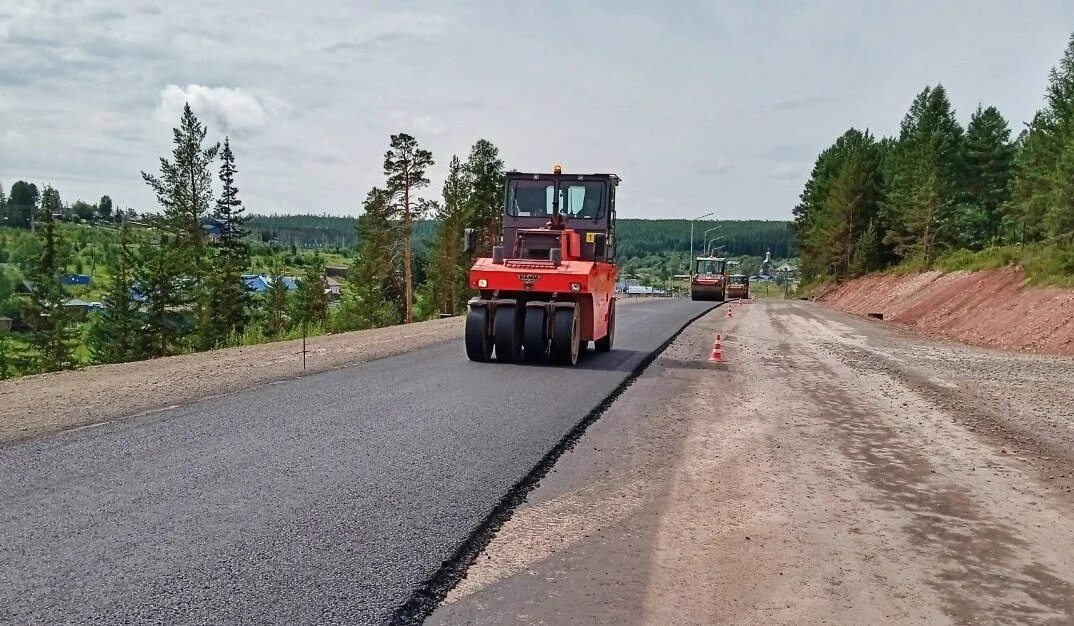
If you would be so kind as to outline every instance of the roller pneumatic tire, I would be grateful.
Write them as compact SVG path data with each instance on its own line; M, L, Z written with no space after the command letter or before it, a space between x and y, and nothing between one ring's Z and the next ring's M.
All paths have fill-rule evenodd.
M525 310L525 317L523 331L523 350L524 360L529 363L542 363L547 360L549 348L549 340L547 332L546 315L546 308L528 307Z
M615 320L615 300L612 300L609 312L608 330L607 334L603 337L594 341L594 347L597 352L607 352L611 350L614 342Z
M551 358L556 363L564 365L573 365L577 364L580 352L580 324L575 308L557 308L554 313L551 343Z
M467 314L465 326L465 343L467 356L470 360L478 362L486 362L491 358L493 349L492 337L489 331L488 317L489 311L486 307L475 307L470 309Z
M496 310L493 324L494 330L494 341L497 360L503 362L521 362L523 349L522 338L522 317L518 306L499 306Z

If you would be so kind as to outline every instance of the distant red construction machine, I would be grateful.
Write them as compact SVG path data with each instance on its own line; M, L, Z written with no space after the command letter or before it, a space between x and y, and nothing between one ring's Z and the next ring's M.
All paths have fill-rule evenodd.
M470 271L469 284L480 293L469 301L465 332L466 353L471 361L489 361L495 352L496 360L510 362L576 364L583 347L592 340L597 351L610 351L614 338L615 316L615 198L619 177L613 174L564 174L559 165L550 173L507 173L501 244L492 248L491 257L477 258ZM467 230L466 250L471 253L476 247L475 233Z
M728 278L728 266L727 259L720 257L701 256L695 259L693 271L691 277L691 299L696 300L710 300L723 301L727 298Z

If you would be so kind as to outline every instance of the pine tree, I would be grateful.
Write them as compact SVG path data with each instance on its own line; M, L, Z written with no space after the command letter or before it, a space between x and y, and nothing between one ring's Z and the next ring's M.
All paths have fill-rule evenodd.
M4 222L7 218L7 204L3 186L4 185L0 184L0 222Z
M167 253L168 259L182 280L172 282L177 291L173 296L174 305L184 309L194 308L200 331L212 315L204 310L206 298L204 281L210 272L211 257L205 251L202 221L207 215L213 201L211 164L219 150L219 144L204 147L207 130L195 116L187 102L178 128L173 128L173 141L172 160L160 158L160 177L142 172L143 179L156 193L158 201L164 209L160 228L173 236L167 239L174 249ZM199 333L199 343L204 343L204 333ZM175 330L186 331L185 324Z
M463 231L471 222L469 199L470 186L458 156L452 156L443 190L443 203L435 214L438 225L436 239L431 248L429 269L432 296L438 311L453 314L461 311L467 289L469 257L462 252Z
M477 256L490 256L492 247L499 243L503 208L504 166L497 147L485 139L480 139L472 147L464 169L470 189L466 201L470 221L469 226L476 229L479 234Z
M102 298L104 309L98 314L91 327L89 337L90 347L95 363L117 363L135 360L141 357L143 317L140 304L135 297L137 287L136 276L139 264L138 256L129 240L130 236L129 228L125 223L120 229L115 254L111 256L109 288Z
M68 297L62 286L62 276L70 259L70 253L53 216L61 209L59 195L51 186L46 186L42 192L41 207L36 220L42 252L30 267L29 278L32 287L29 301L24 318L32 331L30 342L34 350L37 369L44 372L52 372L70 368L75 365L73 319L66 305Z
M965 166L963 185L964 196L959 209L958 222L958 240L961 245L973 250L979 250L998 241L1001 237L1003 222L1003 211L1010 198L1010 184L1014 152L1010 139L1010 131L1006 121L995 107L983 108L979 106L971 117L963 143L963 161Z
M420 148L413 136L403 133L391 136L390 148L385 154L384 173L387 177L386 188L390 194L393 207L401 222L400 234L403 251L404 286L404 323L411 323L413 314L413 273L412 244L413 222L419 216L418 208L422 205L413 193L429 184L426 174L426 169L434 164L431 152Z
M161 175L157 176L142 172L143 179L156 193L171 231L179 236L179 243L199 247L204 239L202 220L208 213L212 202L211 173L209 167L219 151L219 144L203 147L207 130L195 116L188 102L184 109L179 128L173 128L173 148L171 161L162 157L160 161Z
M819 250L819 239L816 233L822 229L821 220L832 181L842 167L842 156L837 153L837 146L833 145L819 154L801 195L799 202L792 211L794 218L789 228L794 235L802 259L801 270L804 280L811 280L827 271Z
M850 129L819 157L796 208L793 229L801 251L803 271L807 279L828 273L841 278L849 275L858 238L862 236L868 224L876 222L882 193L880 176L881 156L879 147L870 133Z
M925 88L915 99L901 126L899 138L887 163L887 190L883 216L888 229L884 239L900 257L919 256L926 267L931 266L940 247L946 244L954 233L953 216L961 192L962 166L960 157L962 133L942 84Z

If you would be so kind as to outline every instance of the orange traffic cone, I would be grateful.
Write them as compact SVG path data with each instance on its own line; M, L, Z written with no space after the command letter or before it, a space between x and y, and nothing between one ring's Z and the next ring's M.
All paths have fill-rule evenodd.
M709 362L723 362L722 348L721 341L722 338L720 334L717 334L715 340Z
M728 303L727 309L726 318L733 318L733 316L730 303L729 305Z

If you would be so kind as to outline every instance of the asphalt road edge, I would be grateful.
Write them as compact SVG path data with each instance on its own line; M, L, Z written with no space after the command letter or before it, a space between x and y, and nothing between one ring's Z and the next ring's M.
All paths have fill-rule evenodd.
M684 330L699 319L728 302L724 301L709 307L689 319L654 350L645 356L623 381L577 423L526 475L513 485L487 516L456 549L434 574L424 581L406 602L394 612L391 624L419 624L435 610L454 586L465 576L466 571L490 542L496 533L512 515L515 509L525 501L529 494L551 470L562 455L572 449L594 422L635 382L666 348L676 340Z

